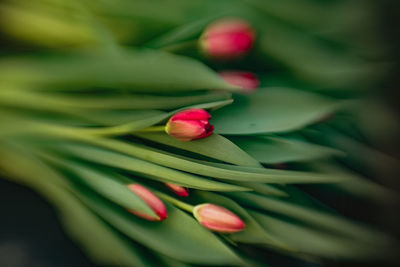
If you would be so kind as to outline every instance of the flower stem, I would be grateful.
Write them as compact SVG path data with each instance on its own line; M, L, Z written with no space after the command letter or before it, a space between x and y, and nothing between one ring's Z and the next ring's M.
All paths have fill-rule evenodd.
M159 192L154 192L155 194L166 201L167 201L176 206L191 213L193 213L194 206L181 201L177 199L163 193Z
M160 48L160 49L165 51L174 53L175 52L179 52L185 50L190 50L196 48L197 44L197 39L195 40L191 40L173 44L168 45Z
M164 132L165 130L165 126L163 125L159 125L161 126L153 126L135 131L136 133L153 132Z

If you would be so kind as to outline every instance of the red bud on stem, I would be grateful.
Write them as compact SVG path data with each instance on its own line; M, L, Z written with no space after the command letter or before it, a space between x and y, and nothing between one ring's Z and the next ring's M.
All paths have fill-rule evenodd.
M144 201L158 216L159 217L155 217L138 211L132 210L128 210L132 213L147 220L156 221L161 221L167 218L167 210L163 202L153 193L150 190L143 186L138 184L130 184L126 186Z
M203 204L195 206L193 213L196 219L203 225L211 230L218 232L225 233L233 233L238 232L244 230L246 226L242 219L232 212L224 207L213 204L205 203L207 204Z
M211 115L206 111L202 109L195 109L188 109L177 113L171 117L166 126L165 129L166 132L173 137L181 141L189 141L204 138L210 136L213 132L214 128L209 122Z

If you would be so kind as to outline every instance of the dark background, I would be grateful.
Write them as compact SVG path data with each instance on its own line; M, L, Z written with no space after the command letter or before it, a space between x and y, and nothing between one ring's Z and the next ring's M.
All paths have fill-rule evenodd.
M0 178L0 267L88 267L93 266L80 250L64 232L61 226L58 222L56 212L46 201L33 191L27 188Z

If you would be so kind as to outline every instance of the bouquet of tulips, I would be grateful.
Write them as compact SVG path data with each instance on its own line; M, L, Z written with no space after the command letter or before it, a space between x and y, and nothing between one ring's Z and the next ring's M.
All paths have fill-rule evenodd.
M300 265L304 262L323 263L396 263L398 240L378 225L369 225L343 215L329 206L340 196L347 195L351 201L383 206L398 200L398 194L373 179L391 173L397 166L399 160L380 151L379 141L398 130L391 110L372 94L392 68L382 60L385 51L374 30L375 20L367 20L376 6L358 1L264 0L227 1L174 0L152 1L128 0L37 0L7 0L0 3L0 29L4 43L0 60L0 172L6 178L33 188L57 208L61 224L94 263L110 266L192 266L202 265L239 266Z

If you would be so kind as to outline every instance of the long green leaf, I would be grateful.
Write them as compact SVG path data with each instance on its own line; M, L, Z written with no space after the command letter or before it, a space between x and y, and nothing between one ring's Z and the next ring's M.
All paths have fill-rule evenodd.
M132 244L123 238L120 238L117 233L90 211L68 192L69 184L65 181L63 176L52 168L31 154L31 152L18 146L11 146L1 143L0 148L0 154L7 154L7 162L0 160L1 169L6 172L13 181L25 184L35 189L59 209L61 221L66 229L75 240L80 243L83 249L95 262L108 265L143 266L148 266L145 259L135 251Z
M197 201L202 201L205 203L211 203L222 206L230 210L242 218L246 224L246 227L243 231L229 235L229 238L236 242L248 243L255 244L262 244L268 246L273 246L278 247L282 249L290 249L285 244L280 242L269 236L251 216L249 213L234 201L226 197L216 194L209 192L195 192L194 196Z
M265 163L272 164L296 161L306 161L333 156L341 156L345 154L338 150L302 141L279 137L271 136L264 136L260 137L230 137L231 140L241 148L259 161Z
M141 174L149 178L159 180L159 181L172 183L191 188L215 191L238 191L249 190L247 188L235 185L215 181L203 178L199 176L182 172L155 164L150 162L104 149L92 147L82 144L77 145L75 144L56 145L58 153L71 154L82 159L132 172Z
M315 229L298 224L290 223L281 219L277 219L271 216L252 211L250 213L272 236L296 248L300 257L304 253L313 256L335 259L357 260L372 259L381 259L385 257L381 255L371 247L355 242L349 238L345 238L329 233L319 231Z
M185 150L193 152L226 162L238 165L256 167L262 166L253 158L234 144L227 139L220 135L214 134L207 138L196 140L189 142L182 142L175 139L165 133L145 133L141 134L135 134L136 136L160 143L179 148Z
M388 245L392 242L388 237L383 234L334 214L297 205L284 200L248 193L232 193L229 195L236 199L240 200L240 202L253 207L277 213L297 219L305 222L308 224L318 226L358 240L372 244Z
M98 87L107 88L111 90L122 89L138 92L157 92L188 91L210 89L237 90L236 88L226 83L213 71L201 63L192 59L152 50L121 50L115 53L95 52L78 53L68 56L59 57L23 58L9 58L0 62L0 79L4 81L22 83L28 83L32 86L37 85L51 86L54 91L54 86L87 89Z
M153 162L157 164L188 172L216 178L238 181L275 183L330 183L344 180L340 177L319 173L278 170L236 166L232 165L215 163L191 159L136 144L107 139L92 139L92 143L124 154L133 156L144 160Z
M90 167L64 158L58 158L54 155L50 155L43 153L39 153L39 155L49 162L54 163L63 168L73 172L75 175L94 190L108 199L122 206L127 209L131 209L152 216L157 217L154 211L139 197L128 189L126 185L118 180L112 178L113 174L105 170L101 171L97 171Z
M167 255L172 258L191 263L204 264L219 264L242 265L241 260L224 244L215 236L204 228L190 216L168 204L167 203L168 214L168 218L161 222L149 222L128 213L119 211L106 203L92 197L90 199L86 194L80 196L84 202L97 212L102 218L131 238L160 253Z

